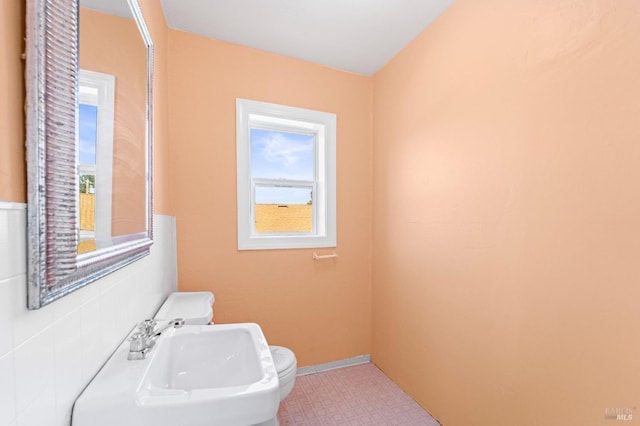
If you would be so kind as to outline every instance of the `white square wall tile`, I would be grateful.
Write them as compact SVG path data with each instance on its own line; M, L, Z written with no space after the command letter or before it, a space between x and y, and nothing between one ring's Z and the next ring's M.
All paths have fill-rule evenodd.
M53 312L53 320L54 322L64 317L84 304L87 300L89 294L87 290L92 285L88 283L88 285L73 292L51 303L50 305Z
M19 346L53 323L53 303L36 310L29 310L27 307L27 289L26 274L18 277L16 282L13 286L12 292L13 296L13 307L14 311L13 320L13 325L14 347Z
M9 353L0 358L0 425L6 425L14 421L16 414L15 383L14 380L14 362L13 353Z
M11 277L10 271L9 258L8 259L10 249L9 248L10 233L12 232L9 225L9 210L0 209L0 279L6 279Z
M18 277L0 280L0 357L2 357L14 348L14 328L15 306L16 294L18 291L18 286L25 285L24 277Z
M68 426L70 423L63 423L56 421L55 414L55 407L56 403L55 399L55 395L52 389L49 388L42 391L31 405L18 414L17 426Z
M83 381L87 384L102 366L105 356L106 350L104 350L103 337L103 330L101 326L101 304L99 299L93 299L81 308L81 318L80 322L81 328L81 339L83 344L81 368Z
M157 275L160 285L156 284L152 291L163 293L159 304L172 292L177 291L177 263L176 240L176 222L174 217L168 216L156 216L158 240L161 243L158 248L158 252L154 259L154 266L157 270Z
M53 393L54 375L54 355L53 334L52 327L47 327L21 345L15 348L14 352L15 376L15 389L17 410L19 414L29 406L44 393Z
M127 302L127 294L123 292L117 287L113 287L110 291L105 292L101 295L100 302L100 312L102 338L104 354L103 361L105 361L112 352L118 347L135 325L135 322L130 320L129 306Z
M25 274L27 270L26 231L26 208L2 208L11 203L6 203L0 202L0 280L13 277L20 274ZM10 205L24 206L12 203Z
M85 350L85 343L82 332L82 309L77 309L53 324L54 344L54 361L55 369L54 373L56 404L56 416L61 421L70 417L72 405L88 381L84 378L81 366L84 360Z

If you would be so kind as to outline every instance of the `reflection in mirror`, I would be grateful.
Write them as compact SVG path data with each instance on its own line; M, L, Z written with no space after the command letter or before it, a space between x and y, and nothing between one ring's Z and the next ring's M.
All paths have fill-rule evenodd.
M145 144L146 83L147 79L146 47L139 35L138 27L126 0L80 0L79 63L80 68L79 87L79 150L78 255L107 247L125 238L145 232L147 228L144 199L146 182L145 163L146 159ZM92 94L94 99L88 97L83 94Z
M79 192L77 225L79 232L78 255L112 245L111 233L113 145L115 76L81 69L79 73L78 144L78 168Z
M147 255L152 243L152 104L153 44L136 0L26 0L26 117L28 189L28 308L37 309Z

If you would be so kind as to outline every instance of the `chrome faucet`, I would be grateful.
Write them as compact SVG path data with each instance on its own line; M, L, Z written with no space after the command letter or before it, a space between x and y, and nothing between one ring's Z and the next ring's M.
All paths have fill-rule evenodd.
M177 318L170 321L157 330L156 328L157 322L152 319L148 319L138 324L137 331L134 332L129 339L130 344L130 348L128 356L128 360L138 360L145 359L147 354L154 346L158 337L167 329L171 327L176 328L181 328L185 322L183 318Z
M177 318L170 321L159 329L155 329L156 322L153 320L148 320L144 321L146 330L152 330L148 333L146 342L148 349L154 346L157 339L165 330L171 327L176 328L180 328L185 324L185 320L181 318ZM150 321L154 324L149 328L146 321Z

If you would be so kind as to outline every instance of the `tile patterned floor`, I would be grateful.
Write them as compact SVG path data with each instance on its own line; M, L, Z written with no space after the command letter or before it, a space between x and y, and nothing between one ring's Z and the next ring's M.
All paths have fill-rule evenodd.
M286 400L281 403L278 415L281 426L350 426L354 425L363 426L424 426L439 426L438 422L425 411L373 364L363 364L315 374L297 377L295 387Z

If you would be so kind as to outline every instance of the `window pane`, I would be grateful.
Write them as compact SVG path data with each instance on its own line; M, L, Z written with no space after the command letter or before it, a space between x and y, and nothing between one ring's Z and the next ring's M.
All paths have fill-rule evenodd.
M95 190L96 186L95 181L95 175L91 174L83 174L81 173L79 177L79 192L84 193L95 194Z
M89 187L89 178L94 178L94 176L87 175L83 175L80 177L81 183L81 187L79 197L79 205L80 209L79 220L80 231L91 231L95 230L95 191ZM83 183L87 183L86 188L82 188Z
M312 187L288 187L266 186L255 186L255 233L287 233L304 232L309 233L313 231L312 216Z
M79 104L79 164L96 165L97 120L97 106L84 104Z
M315 180L315 135L272 131L252 128L250 132L251 166L251 178L300 180Z

